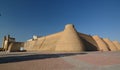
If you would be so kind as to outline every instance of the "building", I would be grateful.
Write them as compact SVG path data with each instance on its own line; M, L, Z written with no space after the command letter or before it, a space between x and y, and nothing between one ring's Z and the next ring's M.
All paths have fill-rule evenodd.
M24 49L26 51L39 51L60 52L73 52L90 51L116 51L120 50L120 43L117 41L111 41L107 38L101 38L98 36L97 35L93 36L85 34L78 32L77 31L74 26L75 25L69 24L68 24L66 25L64 30L60 32L46 36L41 37L35 36L34 35L32 39L25 41L27 42L16 42L15 39L10 37L11 36L5 37L4 36L3 44L3 48L6 52L7 51L11 52L20 51L20 48Z

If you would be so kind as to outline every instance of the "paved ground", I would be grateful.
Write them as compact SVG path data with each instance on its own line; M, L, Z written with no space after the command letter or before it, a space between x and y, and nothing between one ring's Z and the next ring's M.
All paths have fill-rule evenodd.
M73 53L51 53L45 52L47 53L39 52L16 52L10 53L4 52L0 52L0 70L120 70L120 51L116 52L89 52Z

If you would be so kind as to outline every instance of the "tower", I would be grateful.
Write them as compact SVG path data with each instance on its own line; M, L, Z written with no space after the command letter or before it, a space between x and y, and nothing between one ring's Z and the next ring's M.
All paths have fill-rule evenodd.
M84 46L83 43L76 30L72 24L67 24L65 27L65 28L62 34L61 35L60 39L57 41L55 51L62 52L62 51L67 52L79 52L84 50Z

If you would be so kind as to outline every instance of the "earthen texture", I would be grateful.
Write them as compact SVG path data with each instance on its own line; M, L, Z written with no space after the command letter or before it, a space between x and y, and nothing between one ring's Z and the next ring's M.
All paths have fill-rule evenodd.
M120 43L117 41L112 41L115 46L116 46L119 51L120 49Z
M63 32L63 33L60 38L57 42L56 46L55 51L62 51L75 52L84 51L84 45L76 30L75 30L73 25L69 24L68 26L67 24Z
M90 51L116 51L120 50L120 43L117 41L113 41L113 42L106 38L101 38L98 36L97 35L93 36L85 34L78 32L77 31L74 26L75 25L69 24L66 25L64 30L60 32L46 36L41 37L33 36L33 38L25 42L17 42L16 43L15 38L11 38L10 36L4 37L2 46L3 46L4 51L10 51L8 52L16 51L20 51L21 46L24 50L29 51L42 51L59 52L73 52Z
M118 50L116 46L111 42L113 41L111 41L107 38L102 39L104 40L109 47L111 51L117 51Z
M97 36L93 36L94 40L97 42L98 46L99 49L97 50L108 51L109 51L108 47L105 43L100 37L96 35Z

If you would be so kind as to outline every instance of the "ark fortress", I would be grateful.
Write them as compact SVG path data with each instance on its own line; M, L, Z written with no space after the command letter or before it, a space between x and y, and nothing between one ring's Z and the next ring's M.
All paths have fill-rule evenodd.
M17 42L16 43L15 38L11 38L10 36L5 36L3 40L3 46L2 44L4 51L12 52L15 51L20 51L21 47L22 48L26 51L43 51L60 52L73 52L90 51L119 51L120 49L120 43L117 41L110 41L109 39L105 38L101 38L98 36L97 35L93 36L92 36L78 32L76 30L74 26L75 25L69 24L66 25L64 30L60 32L46 36L41 37L33 36L33 39L31 39L25 42Z

